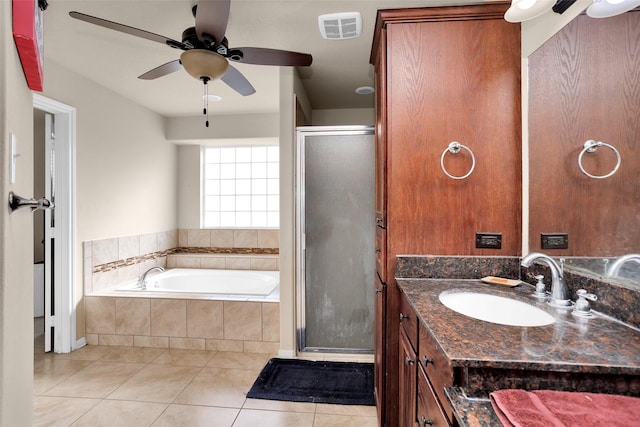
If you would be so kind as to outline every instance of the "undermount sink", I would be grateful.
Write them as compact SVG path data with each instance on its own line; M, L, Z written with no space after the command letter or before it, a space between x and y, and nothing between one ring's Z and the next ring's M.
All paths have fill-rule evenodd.
M446 307L459 313L473 318L497 324L515 326L542 326L550 324L555 321L554 317L545 311L527 303L513 299L490 294L475 292L464 292L446 291L439 294L439 299Z

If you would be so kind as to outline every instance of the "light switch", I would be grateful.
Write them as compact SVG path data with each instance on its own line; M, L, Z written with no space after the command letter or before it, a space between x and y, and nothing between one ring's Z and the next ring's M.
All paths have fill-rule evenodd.
M16 180L16 160L19 155L17 152L17 139L15 134L10 133L10 165L9 169L10 173L10 184L14 184Z

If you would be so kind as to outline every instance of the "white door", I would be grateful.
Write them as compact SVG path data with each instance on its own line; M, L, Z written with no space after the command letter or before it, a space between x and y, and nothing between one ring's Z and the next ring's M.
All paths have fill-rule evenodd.
M75 287L75 168L76 109L34 93L34 108L46 112L45 131L46 197L55 205L55 209L48 209L45 214L45 345L45 350L60 353L67 353L84 345L84 338L74 339L76 328L74 291Z
M44 292L45 296L44 300L45 340L45 352L50 352L52 349L52 338L55 332L54 323L55 310L52 304L52 296L54 293L54 277L52 273L55 262L54 258L55 254L55 142L54 115L46 113L45 116L45 198L51 202L54 207L44 211L44 259L45 283Z

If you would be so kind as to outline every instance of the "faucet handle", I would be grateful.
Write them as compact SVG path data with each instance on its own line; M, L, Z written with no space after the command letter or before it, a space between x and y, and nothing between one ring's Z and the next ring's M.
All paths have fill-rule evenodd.
M589 301L596 301L597 297L595 294L589 293L584 289L580 289L575 293L578 297L572 314L581 317L590 317L594 316L591 310Z
M532 295L537 298L546 298L547 296L545 289L544 279L544 275L537 275L533 277L537 280L536 287L536 289Z

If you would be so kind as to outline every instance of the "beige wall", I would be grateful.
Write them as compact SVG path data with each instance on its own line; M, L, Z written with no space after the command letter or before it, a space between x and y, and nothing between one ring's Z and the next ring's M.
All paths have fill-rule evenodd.
M201 149L200 145L182 145L178 147L178 228L200 228L201 224L200 217L201 199L201 161L200 157Z
M28 209L10 213L6 204L8 194L10 190L29 198L33 190L33 128L32 97L25 81L11 32L11 1L0 1L0 81L0 196L3 202L0 211L0 426L23 426L31 424L32 399L33 347L33 241L32 214ZM16 184L9 184L9 132L17 136L19 157Z
M280 79L280 234L280 345L279 355L283 357L294 357L296 345L295 334L296 327L295 318L295 189L295 123L294 86L297 75L291 68L281 68Z
M177 223L177 147L164 138L164 118L92 82L53 62L46 62L47 78L43 95L77 108L76 184L77 188L77 233L80 241L174 229Z
M46 77L43 95L77 109L76 158L76 277L75 301L77 313L77 325L76 340L84 336L82 293L82 241L170 230L177 227L177 147L164 138L164 118L82 77L52 61L45 61Z
M321 110L313 110L312 117L312 125L317 126L359 125L374 126L375 124L375 108L362 108L360 109L343 109Z

